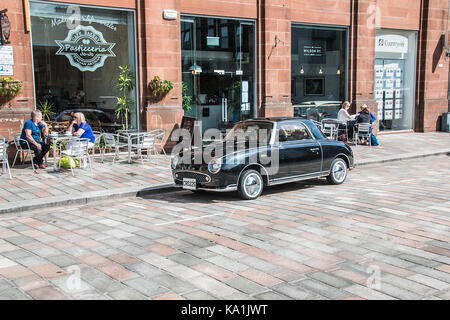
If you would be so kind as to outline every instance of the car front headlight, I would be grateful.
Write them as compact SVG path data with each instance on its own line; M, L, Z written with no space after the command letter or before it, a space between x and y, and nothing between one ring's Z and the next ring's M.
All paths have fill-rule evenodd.
M171 168L174 169L175 169L179 162L179 157L177 156L175 156L171 158Z
M208 169L211 173L215 174L219 172L221 170L222 162L220 159L212 159L208 165Z

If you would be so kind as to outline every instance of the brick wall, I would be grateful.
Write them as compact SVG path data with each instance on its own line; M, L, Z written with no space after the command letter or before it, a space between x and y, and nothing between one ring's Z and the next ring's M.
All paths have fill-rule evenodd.
M338 25L346 26L350 24L350 14L351 0L345 0L291 0L291 11L292 22L319 24Z
M180 125L183 114L181 92L181 44L180 17L179 13L176 20L163 20L163 10L170 9L180 11L180 0L167 0L165 1L149 1L141 2L140 13L141 13L140 24L140 46L139 51L141 55L141 94L143 97L141 105L143 109L142 116L144 128L148 131L155 129L164 129L166 132L166 140L172 131L179 123ZM162 80L169 80L173 82L174 86L173 90L163 99L159 101L152 101L148 87L148 82L156 76L160 76Z
M261 14L261 24L258 42L259 50L261 58L260 72L259 99L261 103L261 115L268 117L277 116L293 116L293 110L290 96L291 94L290 86L291 82L291 18L290 1L280 1L268 0L260 10Z
M11 26L10 43L6 46L13 46L14 58L13 77L23 82L23 92L10 101L4 100L0 101L0 134L9 138L18 133L24 120L28 119L30 113L34 108L33 75L31 65L32 58L31 47L30 34L24 31L23 5L22 1L12 0L2 0L1 9L7 9L7 15L10 21Z
M419 36L418 74L415 130L428 131L439 129L438 122L440 114L448 109L447 93L449 64L440 50L441 35L447 31L447 0L241 0L156 0L152 1L138 0L97 0L61 0L61 2L137 9L137 23L141 120L142 127L148 129L163 127L169 132L180 121L183 114L181 96L180 14L188 14L257 19L258 81L258 114L264 116L292 116L290 80L291 76L291 23L300 23L349 26L350 37L349 50L349 97L354 103L353 110L367 102L376 113L375 103L373 99L374 41L376 28L414 30L425 29ZM14 76L24 82L24 91L19 97L0 105L0 135L8 135L8 129L18 132L23 121L34 107L34 95L30 35L24 31L23 0L2 0L2 7L8 8L8 13L12 26L11 42L14 47ZM175 83L174 90L164 99L155 103L148 101L147 84L156 74ZM179 13L177 21L167 21L162 18L163 9L175 9Z
M399 29L408 30L418 30L420 23L420 0L378 0L377 5L379 9L378 13L382 29L383 28Z
M376 26L371 22L372 14L370 8L376 7L377 0L360 0L352 2L351 11L352 15L351 17L349 63L349 96L351 100L353 113L359 111L362 104L367 104L372 112L377 115L377 106L375 102L373 93L374 89L374 72L375 50L375 44ZM375 133L378 129L375 123Z
M180 12L184 14L206 15L228 17L234 17L256 19L257 15L257 0L180 0Z
M423 29L419 35L418 78L417 84L416 117L415 130L424 132L440 130L440 117L443 113L448 111L448 99L447 95L448 91L449 63L445 57L444 46L444 36L447 30L448 4L448 0L423 0L423 5L422 10L423 14L421 23Z

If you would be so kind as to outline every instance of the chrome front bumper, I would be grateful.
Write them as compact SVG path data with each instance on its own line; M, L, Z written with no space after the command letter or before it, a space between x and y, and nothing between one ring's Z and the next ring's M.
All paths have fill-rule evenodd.
M198 188L195 190L201 190L217 192L226 192L237 191L237 185L230 185L224 188ZM174 184L173 187L183 188L183 186L179 184ZM187 190L189 189L184 189Z

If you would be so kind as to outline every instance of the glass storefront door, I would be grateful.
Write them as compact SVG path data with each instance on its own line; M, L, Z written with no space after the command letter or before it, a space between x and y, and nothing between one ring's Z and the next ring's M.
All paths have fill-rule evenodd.
M83 112L91 126L94 130L111 131L122 127L123 118L116 118L115 111L117 104L117 97L122 94L117 87L117 80L120 71L119 66L127 65L136 76L135 23L134 11L102 8L35 1L30 1L31 27L36 100L38 105L46 101L52 103L56 121L65 121L71 119L71 113L75 111ZM136 88L127 96L135 102L130 109L130 128L136 128L138 124L138 102Z
M190 104L184 106L186 116L194 117L202 121L202 129L217 128L224 130L233 126L236 122L254 117L255 103L255 31L254 22L228 19L193 17L183 16L181 22L182 76L184 96L190 97Z
M393 130L407 130L413 128L414 105L415 95L415 70L416 32L385 30L378 30L376 38L376 57L375 64L374 97L378 106L378 114L377 119L380 131Z

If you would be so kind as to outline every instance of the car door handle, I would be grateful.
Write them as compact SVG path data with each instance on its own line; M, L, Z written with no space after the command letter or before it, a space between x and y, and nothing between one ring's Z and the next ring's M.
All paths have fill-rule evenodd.
M311 148L310 151L312 151L314 153L318 153L320 149L321 148Z

